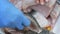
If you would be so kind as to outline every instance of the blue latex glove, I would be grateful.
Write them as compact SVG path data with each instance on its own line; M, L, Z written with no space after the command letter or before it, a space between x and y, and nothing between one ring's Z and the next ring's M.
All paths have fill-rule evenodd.
M26 18L22 12L22 11L17 9L13 4L8 1L10 0L0 0L0 28L8 27L11 28L18 28L19 30L23 30L24 27L26 26L26 27L30 26L30 22L29 19Z

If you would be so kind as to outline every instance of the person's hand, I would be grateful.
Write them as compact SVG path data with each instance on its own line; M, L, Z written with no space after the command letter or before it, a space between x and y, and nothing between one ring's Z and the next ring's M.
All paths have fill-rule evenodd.
M25 27L31 26L30 25L30 20L26 18L26 16L21 12L23 11L19 10L12 4L7 0L1 0L0 3L0 28L8 27L9 28L18 28L19 30L23 30L24 28Z
M36 2L42 4L40 5L44 5L46 1L47 2L50 0L36 0Z

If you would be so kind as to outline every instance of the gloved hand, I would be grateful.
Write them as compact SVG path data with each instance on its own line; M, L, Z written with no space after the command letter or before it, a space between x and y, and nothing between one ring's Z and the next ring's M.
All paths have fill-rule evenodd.
M17 9L13 4L8 1L10 0L0 0L0 28L8 27L11 28L18 28L19 30L23 30L26 25L26 27L30 26L30 23L29 19L26 18L22 12L22 11Z

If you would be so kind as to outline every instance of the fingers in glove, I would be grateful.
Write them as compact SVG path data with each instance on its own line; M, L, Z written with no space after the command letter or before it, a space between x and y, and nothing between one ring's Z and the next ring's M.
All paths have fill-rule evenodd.
M30 20L28 18L24 17L23 20L23 25L27 27L31 26L30 25Z
M17 28L20 30L23 30L24 28L25 27L21 24L17 24Z
M30 26L30 20L21 12L20 11L21 16L20 16L21 18L20 22L22 19L22 22L23 26L27 26L26 27Z

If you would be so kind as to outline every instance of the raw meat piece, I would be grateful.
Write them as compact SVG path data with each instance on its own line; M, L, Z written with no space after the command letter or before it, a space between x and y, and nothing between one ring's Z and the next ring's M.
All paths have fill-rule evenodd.
M29 7L30 8L41 13L43 16L48 17L51 11L51 7L50 9L49 7L44 5L38 5L40 4Z

